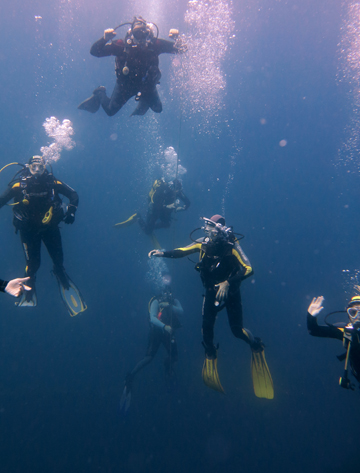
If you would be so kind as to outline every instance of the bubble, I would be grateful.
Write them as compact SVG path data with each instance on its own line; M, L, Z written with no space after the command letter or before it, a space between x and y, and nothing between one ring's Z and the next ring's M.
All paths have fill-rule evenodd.
M344 140L338 151L337 158L335 165L340 166L349 167L355 171L360 173L360 161L359 157L360 143L360 3L355 3L349 5L341 27L341 39L339 45L339 64L337 74L337 81L348 85L349 110L351 110L348 123L344 130Z
M165 161L160 165L162 172L165 181L169 182L183 175L187 172L187 169L180 164L178 160L178 156L174 148L171 146L166 148L163 155Z
M164 288L164 287L170 283L167 282L169 279L171 283L171 278L169 274L169 270L167 265L162 258L153 257L153 258L148 259L148 263L149 269L146 275L146 279L155 286L155 290L160 290Z
M360 293L360 270L356 269L352 270L346 269L347 270L342 270L343 276L343 287L344 291L348 298L352 297L355 295L359 295Z
M285 147L287 144L287 140L284 139L280 141L279 144L280 147Z
M46 119L43 126L48 137L53 138L54 142L47 146L39 148L47 164L48 163L55 162L59 160L63 149L70 150L74 149L75 143L70 137L75 133L72 127L72 123L69 119L64 119L61 124L56 117L52 116L52 117Z
M222 67L222 63L229 46L235 24L232 18L232 10L229 2L218 0L207 1L203 0L189 1L187 10L185 14L185 22L187 26L187 34L183 37L189 50L181 58L182 67L179 69L179 58L174 59L172 89L181 88L182 98L188 115L202 114L203 122L223 107L223 97L226 86L225 74Z
M116 133L114 133L110 135L110 140L115 141L117 140L118 136Z
M265 118L261 118L260 120L260 124L263 125L264 125L268 122L267 121Z
M164 285L170 285L172 280L171 276L168 274L167 274L162 277L162 281Z

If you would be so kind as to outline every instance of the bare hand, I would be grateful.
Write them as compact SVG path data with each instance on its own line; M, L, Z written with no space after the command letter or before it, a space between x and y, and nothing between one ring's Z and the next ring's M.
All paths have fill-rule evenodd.
M173 330L171 326L167 325L165 325L164 328L165 331L167 332L171 335L173 332Z
M313 316L315 317L316 316L320 313L321 310L323 310L322 304L324 300L324 297L322 296L318 297L314 297L308 308L308 313Z
M24 284L29 281L30 277L25 277L27 278L20 278L14 279L8 282L7 286L5 288L5 292L15 297L19 297L22 293L24 291L30 291L32 288Z
M224 281L214 286L219 288L216 294L216 300L220 302L224 301L227 297L230 285L228 281Z
M110 41L112 38L116 36L116 32L111 28L104 30L104 38L106 41Z
M176 206L175 212L177 212L185 210L185 206L178 206L177 208Z
M163 252L159 250L154 250L156 249L152 250L148 253L148 257L151 258L153 256L160 257L164 255L164 252Z
M170 29L169 33L169 37L173 39L176 39L179 35L179 30L174 28L173 28L171 29Z

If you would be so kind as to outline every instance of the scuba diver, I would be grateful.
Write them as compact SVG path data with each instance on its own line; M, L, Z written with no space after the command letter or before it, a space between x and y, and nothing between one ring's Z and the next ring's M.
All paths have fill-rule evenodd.
M150 300L148 305L150 330L148 340L148 344L145 356L141 361L136 364L132 371L128 373L125 379L125 385L120 404L120 409L125 413L129 409L131 400L132 386L135 375L153 360L161 344L165 347L167 354L164 362L165 372L165 377L168 384L174 382L174 374L173 365L178 359L178 352L175 337L175 331L182 326L178 317L183 314L183 309L180 302L173 297L170 285L166 284L164 288L159 296L155 296Z
M13 296L14 297L18 297L25 291L31 291L31 287L27 286L25 283L29 281L30 277L25 277L27 278L18 278L8 281L7 281L0 279L0 290L1 292L5 292Z
M346 312L349 320L348 323L338 323L332 324L327 322L327 318L333 314L340 313L345 311L338 311L329 313L325 318L326 325L318 325L317 320L317 315L323 310L322 306L325 297L321 296L313 299L308 308L307 321L307 327L310 335L318 337L329 338L341 340L346 351L344 354L337 357L340 361L345 361L344 374L339 380L339 385L344 388L354 390L354 385L350 380L348 376L349 366L352 373L356 380L360 383L360 296L356 296L352 297L346 308Z
M149 193L148 200L148 209L145 221L138 211L125 221L114 225L115 227L128 226L136 222L138 222L143 231L152 238L154 244L157 248L161 248L153 232L156 229L169 227L172 219L172 214L189 209L190 201L183 191L181 181L177 179L167 182L162 178L155 181Z
M230 327L234 336L245 341L250 347L252 352L251 367L254 390L256 396L270 399L274 398L273 384L269 369L266 362L263 343L260 338L254 337L248 329L243 328L240 288L241 282L253 274L253 270L236 237L231 227L226 226L224 217L217 214L208 219L203 216L204 226L200 228L204 231L206 236L193 241L190 245L169 251L153 250L149 252L148 257L182 258L194 253L200 253L195 269L200 272L200 276L205 289L202 313L202 323L203 345L205 349L205 358L202 373L204 383L209 387L220 392L224 391L219 379L217 368L217 348L214 344L214 327L217 315L222 309L226 308ZM194 232L201 229L197 228L190 235L191 240Z
M144 115L150 107L155 113L160 113L162 109L162 104L156 87L160 80L161 74L159 67L159 55L163 53L180 54L187 50L186 46L180 37L177 29L171 29L169 35L174 41L170 41L158 38L159 33L158 26L139 17L135 17L132 23L124 23L113 29L106 29L102 38L95 42L91 48L90 54L98 58L110 56L115 56L115 63L116 83L111 98L107 97L105 87L101 86L96 88L91 96L79 105L78 109L96 113L101 105L108 116L113 116L121 109L130 98L134 96L138 104L131 115ZM112 40L116 35L115 29L125 25L130 25L124 39Z
M47 170L44 158L40 156L33 156L27 165L19 164L24 168L17 173L8 185L7 189L0 197L0 209L13 198L13 222L17 234L19 230L26 261L25 276L29 277L28 284L32 290L22 293L20 300L14 304L18 306L37 306L37 300L35 284L37 270L40 266L41 252L41 242L44 243L53 262L53 272L58 282L61 296L70 315L74 316L87 309L79 291L66 273L63 264L63 252L60 231L58 226L61 221L71 225L74 221L79 199L77 193L67 185L55 178L52 173ZM63 195L69 199L69 205L63 204L59 194Z

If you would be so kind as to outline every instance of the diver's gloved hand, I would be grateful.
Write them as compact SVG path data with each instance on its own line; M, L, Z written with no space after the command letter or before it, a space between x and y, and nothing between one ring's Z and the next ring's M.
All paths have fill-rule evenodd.
M30 280L30 277L26 277L24 278L20 278L14 279L9 281L5 288L5 292L15 297L19 297L24 291L30 291L32 288L24 284Z
M73 205L69 205L66 212L64 219L64 222L67 224L73 224L75 219L75 215L76 207Z
M227 298L230 285L228 281L224 281L214 286L219 288L216 294L216 300L220 302L224 301Z
M162 309L169 306L170 305L169 302L161 302L159 305L160 309Z
M174 201L174 203L167 205L165 205L165 208L170 209L176 209L176 204Z
M173 333L173 330L171 326L167 325L164 326L164 331L168 332L170 335Z
M322 296L318 297L314 297L308 308L308 312L310 315L315 317L316 316L319 314L321 310L323 310L322 304L324 300L324 297Z
M179 206L175 208L175 212L179 212L184 210L186 209L185 206Z
M148 257L151 258L153 256L160 257L164 255L164 252L163 252L159 250L154 250L156 249L152 250L148 253Z
M110 41L112 38L116 36L116 32L111 28L104 30L104 38L106 41Z

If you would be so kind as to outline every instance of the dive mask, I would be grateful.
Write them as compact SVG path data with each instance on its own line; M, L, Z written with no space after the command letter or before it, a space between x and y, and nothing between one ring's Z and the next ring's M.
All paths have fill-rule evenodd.
M200 218L203 220L205 224L201 229L204 230L205 235L211 239L212 241L221 240L219 239L227 240L231 231L231 228L229 227L224 226L219 223L216 223L212 221L212 220L205 217Z
M29 169L31 173L31 174L36 175L42 175L45 170L45 166L43 164L37 163L32 163L34 164L29 165Z
M348 315L352 325L355 327L355 325L359 327L360 325L360 305L356 305L358 306L353 306L348 308L347 311Z
M28 167L31 174L35 177L40 177L44 172L46 167L44 159L40 156L33 156L29 161Z

